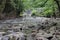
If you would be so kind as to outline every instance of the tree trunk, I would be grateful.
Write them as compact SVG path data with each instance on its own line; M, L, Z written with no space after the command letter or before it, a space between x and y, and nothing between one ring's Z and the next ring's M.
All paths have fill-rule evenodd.
M59 0L54 0L56 3L58 7L59 13L59 18L60 16L60 4Z
M4 10L5 6L6 0L2 0L2 2L0 4L0 13Z
M60 13L60 5L59 2L60 4L59 0L54 0L57 4L59 11Z

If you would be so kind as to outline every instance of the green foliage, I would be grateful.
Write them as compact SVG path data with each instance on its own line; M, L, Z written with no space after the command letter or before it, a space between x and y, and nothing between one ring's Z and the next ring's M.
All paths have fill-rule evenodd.
M19 13L19 14L16 15L19 15L22 16L23 13L23 10L28 10L28 9L31 9L32 10L32 16L46 16L46 17L49 17L54 14L53 13L57 10L58 7L57 6L56 2L54 0L10 0L10 3L13 9L14 8L14 10L16 10L18 14ZM7 0L2 1L2 3L0 3L0 12L3 11L5 7L5 4ZM43 8L42 12L39 12L39 11L38 12L36 8ZM11 9L10 7L9 9ZM6 6L9 7L9 6ZM1 2L1 1L0 2ZM21 14L20 14L21 13Z
M56 3L54 2L54 0L33 0L33 1L30 0L30 1L28 1L28 4L30 3L30 1L33 2L31 3L31 6L29 5L29 8L32 9L32 15L35 15L35 16L46 16L46 17L49 17L52 16L53 14L57 10L57 6ZM35 8L43 8L43 10L42 10L43 12L40 12L40 13ZM25 1L25 2L27 2ZM27 5L28 6L28 5Z
M40 13L42 12L39 12L35 9L32 10L32 15L30 16L44 16Z
M5 19L6 16L8 19L11 18L19 17L21 12L23 12L24 8L23 3L21 0L0 0L0 19Z
M50 16L53 15L53 11L51 10L47 10L44 12L44 16L48 17L52 17Z
M17 10L21 12L22 11L24 6L23 5L22 1L20 0L11 0L11 3L13 7Z

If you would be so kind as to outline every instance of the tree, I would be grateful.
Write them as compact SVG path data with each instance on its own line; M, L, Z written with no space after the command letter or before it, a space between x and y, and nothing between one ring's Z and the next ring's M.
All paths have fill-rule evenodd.
M57 11L58 15L56 16L60 17L60 0L54 0L57 5L58 9L57 7L58 11L57 9L58 13Z
M22 0L11 0L11 3L14 8L15 9L17 14L15 15L19 16L20 15L20 11L21 13L24 9L24 6Z
M60 11L60 1L58 0L54 0L56 3L58 7L59 13Z
M5 6L3 12L4 13L9 13L14 10L14 8L11 4L11 0L6 0Z
M1 14L4 9L5 7L6 0L0 0L0 12Z
M17 14L15 15L18 16L20 15L20 12L22 12L24 8L23 9L23 4L21 0L0 0L0 18L2 18L4 16L5 18L6 15L11 16L10 14ZM13 12L14 10L14 13ZM15 13L15 12L16 12L17 13ZM5 17L4 15L5 14Z

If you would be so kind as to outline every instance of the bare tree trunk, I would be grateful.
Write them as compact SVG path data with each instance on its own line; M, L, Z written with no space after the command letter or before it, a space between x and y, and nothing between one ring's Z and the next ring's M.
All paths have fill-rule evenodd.
M58 7L59 12L60 14L60 4L59 0L54 0L56 3Z
M4 11L6 0L2 0L1 4L0 5L0 11L2 14L3 9Z
M56 3L58 7L59 13L58 17L60 17L60 1L58 0L54 0Z
M0 18L1 20L4 16L2 13L5 7L6 0L0 0Z

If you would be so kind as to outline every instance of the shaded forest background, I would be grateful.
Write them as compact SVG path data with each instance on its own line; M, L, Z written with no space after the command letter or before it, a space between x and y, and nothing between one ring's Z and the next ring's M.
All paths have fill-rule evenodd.
M0 19L8 19L12 18L21 17L24 11L30 9L32 10L32 16L38 16L51 17L60 17L60 0L0 0ZM37 11L37 7L38 9L41 8L43 9L42 12Z

